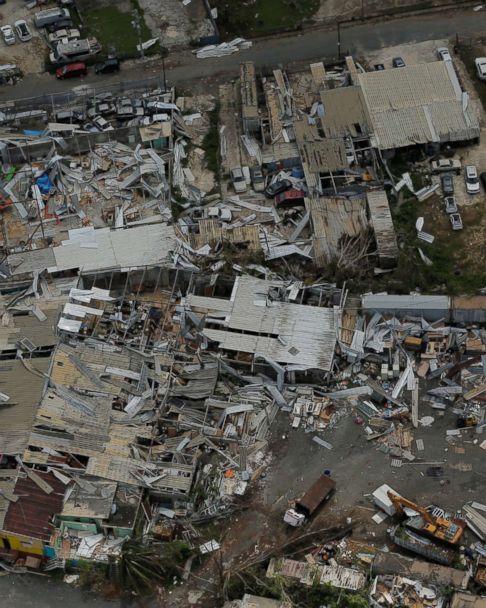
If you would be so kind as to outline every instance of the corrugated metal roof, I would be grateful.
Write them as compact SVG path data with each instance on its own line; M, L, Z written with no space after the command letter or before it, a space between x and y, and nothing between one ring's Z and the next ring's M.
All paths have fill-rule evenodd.
M343 138L322 138L319 134L318 129L316 124L310 125L306 119L302 119L294 122L294 129L297 143L302 161L307 166L310 171L322 173L347 169L349 166L346 156L346 151Z
M20 275L26 273L31 273L35 270L42 271L55 265L55 260L54 253L52 248L45 248L14 254L8 256L8 263L13 275Z
M3 530L47 542L48 542L54 529L54 525L51 522L52 517L60 512L62 508L65 488L64 484L56 478L53 474L36 471L39 476L52 487L54 491L48 495L28 477L22 477L17 480L14 492L19 498L18 502L10 503L4 522Z
M91 231L84 240L63 241L62 245L51 249L30 251L9 256L8 260L13 276L35 270L43 270L47 268L54 272L79 268L85 272L91 272L99 270L113 268L118 269L170 263L170 253L176 248L175 233L173 227L162 223L138 225L128 229L111 230L107 228Z
M278 362L307 369L312 368L330 370L333 358L336 339L336 313L334 309L315 307L279 301L271 301L267 296L271 287L284 287L284 281L266 281L250 277L239 277L235 282L231 299L231 306L224 329L219 330L207 329L203 332L211 339L219 342L221 348L234 351L266 354ZM187 303L191 308L193 303L201 310L206 303L209 314L225 308L220 299L194 297L190 294L187 298Z
M442 142L464 140L479 137L479 121L469 106L463 111L463 98L454 70L445 65L450 62L437 61L430 63L407 66L403 68L361 73L357 77L361 87L371 120L377 146L383 150L431 142Z
M9 401L0 405L0 454L20 454L25 449L36 411L42 396L43 389L46 379L28 370L20 360L9 360L1 362L0 369L0 391L10 397ZM30 366L45 374L48 370L51 359L38 359L30 361Z
M370 219L374 230L378 253L380 262L384 262L395 261L398 256L398 248L397 241L386 193L384 190L376 190L367 192L368 206L370 214Z
M343 235L354 237L364 232L368 225L365 199L356 198L351 200L344 198L331 197L327 198L322 197L317 199L306 199L306 208L310 211L313 230L313 245L316 265L321 268L327 265L331 259L337 256L341 239Z
M355 136L368 134L371 130L371 124L367 109L364 100L361 88L357 86L351 86L332 89L322 90L320 94L324 109L324 116L320 119L324 131L327 137L336 137L348 135Z
M440 295L429 295L415 294L405 295L383 294L371 294L362 296L362 308L365 310L384 310L405 310L416 309L417 311L426 310L443 311L445 315L449 311L450 300L448 296Z

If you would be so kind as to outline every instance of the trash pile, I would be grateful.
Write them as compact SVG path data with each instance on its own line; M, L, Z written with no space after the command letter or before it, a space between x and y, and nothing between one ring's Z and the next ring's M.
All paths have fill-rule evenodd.
M233 54L241 50L249 49L253 43L242 38L236 38L229 42L224 42L217 45L207 45L192 52L196 54L196 57L200 59L221 57Z

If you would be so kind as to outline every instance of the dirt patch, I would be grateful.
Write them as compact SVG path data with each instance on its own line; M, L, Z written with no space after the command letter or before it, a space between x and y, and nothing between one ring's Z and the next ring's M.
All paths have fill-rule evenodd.
M452 3L451 0L321 0L320 7L314 17L314 21L332 21L338 18L342 21L354 19L367 18L375 16L395 14L400 14L417 10L423 10L443 7L449 11ZM468 1L466 0L461 0L454 2L457 6Z
M143 10L145 21L154 36L160 36L161 44L166 48L171 48L185 46L201 37L212 33L212 28L205 11L202 0L194 0L185 7L180 0L139 0L139 6Z
M30 11L19 3L9 2L2 6L1 5L0 16L1 25L9 24L13 27L15 21L21 19L26 21L33 37L31 41L24 43L17 38L15 44L6 47L2 37L0 41L0 63L14 63L20 68L24 75L36 74L43 73L47 54L47 47L40 35L40 31L33 25L33 15L35 11ZM47 4L45 8L51 7Z

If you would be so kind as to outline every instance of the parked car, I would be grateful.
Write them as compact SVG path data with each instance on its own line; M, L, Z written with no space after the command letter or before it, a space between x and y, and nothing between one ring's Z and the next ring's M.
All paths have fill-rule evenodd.
M475 64L478 77L481 80L486 80L486 57L475 58Z
M482 172L479 177L480 177L481 182L486 192L486 172Z
M438 58L444 61L452 61L452 58L449 51L446 47L439 47L438 49L437 47L437 52Z
M25 20L17 20L14 25L17 35L22 42L29 42L32 38L32 34Z
M37 28L41 28L49 26L71 18L69 10L64 8L53 8L49 9L42 10L34 14L34 23Z
M273 183L268 185L265 190L264 193L267 198L273 198L279 194L288 190L292 188L292 182L287 179L282 179L284 180L279 180Z
M88 72L87 68L85 64L81 62L77 62L75 63L71 63L57 69L55 73L57 79L64 79L74 77L85 76Z
M462 219L459 213L454 213L449 215L449 217L451 224L452 230L456 231L458 230L462 230L463 226Z
M305 204L305 192L301 190L292 189L279 193L275 198L275 205L278 207L291 207Z
M262 171L259 167L250 167L250 173L251 181L254 191L259 192L263 192L265 188L265 180Z
M444 203L446 214L457 213L458 210L455 198L456 197L450 196L444 198Z
M227 207L209 207L207 212L208 218L212 218L221 220L223 222L231 222L232 216L231 210Z
M474 61L478 75L479 80L486 80L486 57L477 57Z
M78 110L66 110L64 111L60 111L55 114L55 119L57 123L79 123L83 122L85 118L83 112Z
M63 28L49 34L48 37L49 42L54 43L64 43L64 41L69 41L79 39L81 36L79 29L73 28Z
M468 194L478 194L480 191L480 185L477 171L476 167L472 165L468 165L465 169L465 176L466 190Z
M71 28L73 28L73 23L72 19L68 18L64 18L47 26L46 29L48 33L54 33L60 30Z
M461 161L457 159L438 159L431 162L432 173L437 174L443 172L455 172L458 176L461 172L462 168Z
M376 64L373 66L375 71L381 71L385 70L385 65L381 63L377 64Z
M114 129L113 127L107 120L100 116L97 116L91 120L93 124L99 131L104 132L109 131L113 131Z
M1 32L5 43L7 45L11 45L15 44L16 40L14 32L11 26L7 24L0 27Z
M404 60L400 57L396 57L392 59L392 66L395 68L405 67L406 64L405 64Z
M165 122L169 121L170 117L169 115L165 113L160 113L162 114L155 114L150 116L146 116L142 118L136 120L140 120L140 125L146 126L151 125L155 123L161 122Z
M119 72L120 68L120 61L116 58L108 58L105 62L95 65L95 74L106 74L110 73Z
M440 179L441 183L442 191L444 195L445 196L454 195L454 182L453 177L450 173L446 173L442 175Z
M247 188L246 185L246 181L241 168L239 167L231 169L230 174L231 179L234 189L236 193L240 193L245 192Z

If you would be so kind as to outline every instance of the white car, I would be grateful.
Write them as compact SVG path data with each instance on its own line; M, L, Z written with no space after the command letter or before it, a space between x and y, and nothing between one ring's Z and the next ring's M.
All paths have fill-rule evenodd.
M486 57L475 58L475 64L477 72L478 78L481 80L486 80Z
M22 42L29 42L32 38L32 34L25 20L17 20L14 25L17 35Z
M468 194L478 194L480 191L480 186L479 179L476 167L471 165L465 167L465 178L466 190Z
M79 30L74 28L65 28L49 34L48 38L51 43L59 43L57 42L65 43L62 41L69 41L79 39L81 36Z
M444 61L452 61L452 58L449 51L446 47L439 47L441 48L437 48L437 52L438 58Z
M9 25L4 25L0 27L0 28L4 41L6 45L11 45L15 44L16 40L14 32L11 26Z
M92 119L92 121L93 125L100 131L104 132L109 131L113 131L114 129L112 125L106 120L102 117L98 116Z
M231 222L232 216L231 210L227 207L208 207L208 218L218 219L224 222Z

